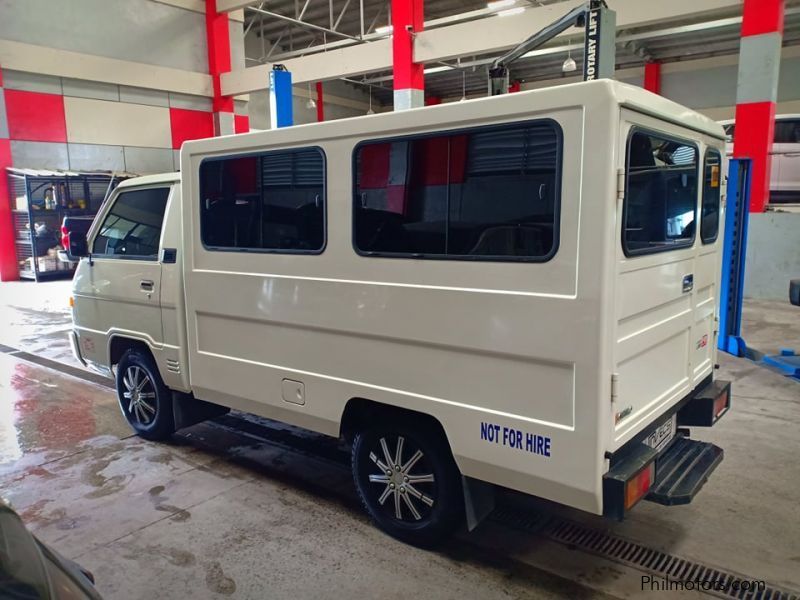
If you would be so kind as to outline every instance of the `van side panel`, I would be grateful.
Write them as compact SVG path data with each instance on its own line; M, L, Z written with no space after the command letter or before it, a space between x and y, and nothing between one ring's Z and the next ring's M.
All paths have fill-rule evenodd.
M161 305L164 336L163 347L156 357L161 375L166 385L172 390L190 392L188 368L188 358L185 329L182 262L185 249L181 247L181 214L182 206L180 185L174 184L171 197L166 213L162 234L161 250L162 270ZM165 259L165 254L174 256L174 261L170 258Z
M596 512L601 510L600 477L604 462L599 431L610 415L608 364L601 351L602 311L610 305L604 287L613 254L607 232L613 229L613 196L616 184L612 152L589 165L583 161L585 147L614 138L613 98L603 83L586 106L573 106L569 91L530 107L525 98L493 98L490 119L481 101L380 116L379 131L386 136L540 118L556 119L563 133L560 245L555 257L544 264L403 259L358 256L352 245L352 151L358 142L375 137L377 119L354 119L315 125L314 145L324 149L327 163L327 244L320 256L209 251L200 240L198 170L203 157L309 145L303 127L185 144L182 150L184 209L186 311L191 383L195 396L337 436L340 418L349 399L361 397L430 414L442 423L459 467L464 474ZM281 382L286 377L305 384L305 405L288 403L281 398Z

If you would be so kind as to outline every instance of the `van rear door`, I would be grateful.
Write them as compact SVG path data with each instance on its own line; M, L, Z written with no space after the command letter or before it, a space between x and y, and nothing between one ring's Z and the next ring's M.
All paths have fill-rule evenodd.
M624 197L618 207L621 222L616 303L616 337L614 350L617 382L614 409L616 447L622 444L691 390L698 379L693 362L699 359L705 369L708 362L694 351L698 332L713 328L715 266L712 259L698 259L698 230L702 148L696 137L679 127L623 109L622 115L620 167L625 173ZM695 323L699 289L703 289L701 301L712 308L702 324ZM708 356L712 340L708 337L704 347Z

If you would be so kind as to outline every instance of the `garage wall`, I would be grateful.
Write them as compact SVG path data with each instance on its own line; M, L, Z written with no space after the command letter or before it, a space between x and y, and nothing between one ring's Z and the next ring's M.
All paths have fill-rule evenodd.
M767 212L750 215L745 273L745 296L749 298L788 301L789 279L800 278L800 213Z
M17 167L89 170L120 170L143 174L177 169L177 150L184 140L213 135L210 76L208 70L204 0L0 0L0 66L4 81L2 96L12 164ZM233 69L244 68L244 49L241 17L232 16L229 21ZM236 132L249 130L246 97L236 102Z

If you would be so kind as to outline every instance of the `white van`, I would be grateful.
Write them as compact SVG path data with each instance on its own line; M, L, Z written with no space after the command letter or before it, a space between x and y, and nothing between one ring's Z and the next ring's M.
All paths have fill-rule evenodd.
M800 205L800 114L784 114L775 116L775 128L772 151L772 167L770 177L770 194L769 203L775 205L785 205L789 204ZM719 121L724 128L728 139L727 151L728 157L732 156L735 136L735 120Z
M352 441L354 482L373 520L388 533L423 546L442 538L466 518L471 528L490 509L493 486L502 486L594 513L621 519L642 497L666 504L688 503L723 457L721 448L688 438L688 426L711 426L730 407L729 383L714 380L726 139L721 125L661 97L614 81L598 81L423 108L185 143L181 151L182 174L144 177L121 183L98 216L86 242L73 240L73 252L82 256L74 281L74 350L79 359L115 375L123 414L138 434L152 440L231 407Z

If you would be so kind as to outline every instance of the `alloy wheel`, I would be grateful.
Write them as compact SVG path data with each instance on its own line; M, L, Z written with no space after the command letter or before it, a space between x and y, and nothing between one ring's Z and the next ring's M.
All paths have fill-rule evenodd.
M369 475L370 484L383 487L376 490L378 504L393 518L402 521L418 522L428 517L435 503L436 483L433 471L422 450L402 436L396 436L393 451L390 451L390 441L385 437L379 438L378 445L369 453L369 458L380 471Z
M126 369L123 379L124 392L123 397L127 402L126 410L129 417L142 425L148 425L154 420L157 408L155 386L146 372L140 366L132 365Z

